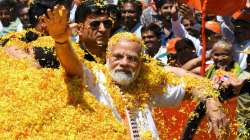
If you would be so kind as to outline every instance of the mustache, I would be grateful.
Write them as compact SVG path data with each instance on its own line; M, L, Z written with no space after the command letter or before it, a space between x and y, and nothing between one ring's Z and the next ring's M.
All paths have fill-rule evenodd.
M131 70L124 70L118 69L113 72L118 73L123 73L129 75L131 75L132 77L133 71Z

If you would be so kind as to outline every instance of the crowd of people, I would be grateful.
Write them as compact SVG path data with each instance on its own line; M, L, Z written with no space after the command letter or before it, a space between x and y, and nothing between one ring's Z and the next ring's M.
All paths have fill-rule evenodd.
M185 106L191 106L192 100L197 103L190 112L185 111L185 115L176 113L171 115L183 116L185 120L184 124L191 125L185 121L201 117L204 110L208 120L207 124L213 131L214 136L210 136L211 134L207 128L200 128L205 131L205 136L201 139L229 139L248 140L250 136L250 98L249 94L250 66L250 0L245 1L245 7L231 16L218 15L210 13L206 15L205 30L206 42L202 40L202 12L178 0L56 0L0 0L0 72L2 79L0 83L0 121L2 125L0 129L0 138L15 139L23 138L66 139L131 139L135 140L160 139L193 139L195 131L188 132L188 137L184 133L189 126L181 126L184 128L169 129L168 126L184 122L172 116L170 122L165 119L169 117L168 108L175 108L175 112L181 112ZM205 71L205 76L200 74L203 67L202 62L202 55L206 54ZM202 111L197 111L201 104L203 104ZM202 53L204 46L206 44L206 52ZM225 102L229 102L229 106L225 106ZM228 116L233 113L233 118ZM178 136L174 131L178 131Z

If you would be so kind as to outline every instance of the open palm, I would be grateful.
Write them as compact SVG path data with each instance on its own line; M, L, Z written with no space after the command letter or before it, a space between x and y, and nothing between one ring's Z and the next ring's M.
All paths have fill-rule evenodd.
M61 36L66 36L68 32L68 13L67 9L63 6L56 5L53 10L49 9L47 12L48 17L44 16L42 17L44 20L47 26L47 30L48 30L50 36L51 36L55 39Z

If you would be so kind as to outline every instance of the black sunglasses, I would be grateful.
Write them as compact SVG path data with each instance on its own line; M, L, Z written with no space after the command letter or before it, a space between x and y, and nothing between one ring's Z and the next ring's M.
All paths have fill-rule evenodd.
M94 30L98 29L101 23L102 22L104 27L107 29L110 29L112 27L113 23L111 20L106 20L104 21L93 21L89 23L90 27Z

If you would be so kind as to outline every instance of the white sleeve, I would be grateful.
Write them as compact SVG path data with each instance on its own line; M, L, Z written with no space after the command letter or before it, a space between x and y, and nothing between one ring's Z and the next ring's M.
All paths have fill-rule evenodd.
M200 44L201 44L199 39L190 35L186 30L184 26L181 23L179 18L178 20L174 21L173 20L171 21L172 25L172 28L175 36L182 38L186 38L191 40L193 42L196 49L197 54L199 54L199 53L202 48Z
M232 17L228 16L216 16L217 20L221 25L221 29L223 37L228 40L232 42L233 43L235 39L233 28L233 25L231 21Z
M153 96L152 101L152 105L158 107L174 107L178 106L183 99L185 94L185 92L182 85L173 86L171 85L167 85L166 91L162 94L157 94Z
M172 29L174 33L175 36L182 38L186 38L186 37L188 33L185 29L185 28L181 23L179 18L178 20L174 21L175 20L171 20L172 25Z
M104 91L103 87L103 83L104 83L106 79L105 80L105 76L102 72L98 71L92 71L85 65L83 65L84 75L84 83L85 83L88 90L95 96L97 100L105 104L108 104L106 99L105 98L103 93Z
M98 101L109 107L112 111L115 117L120 121L122 121L121 117L118 112L115 106L114 105L112 98L109 94L107 89L105 85L106 79L106 77L102 71L97 70L91 71L85 64L84 66L84 81L88 89L91 93L91 94L95 96Z

